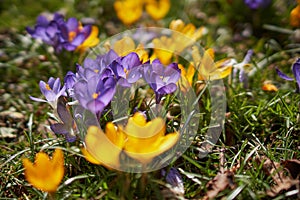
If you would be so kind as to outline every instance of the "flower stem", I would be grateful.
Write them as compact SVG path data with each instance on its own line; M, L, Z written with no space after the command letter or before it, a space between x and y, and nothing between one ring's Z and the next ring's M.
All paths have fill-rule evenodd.
M49 192L48 195L48 199L51 200L55 200L56 199L55 196L55 192Z

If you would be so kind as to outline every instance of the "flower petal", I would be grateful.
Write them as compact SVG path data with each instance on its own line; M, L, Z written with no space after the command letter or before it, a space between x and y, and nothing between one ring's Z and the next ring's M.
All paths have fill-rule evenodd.
M281 71L277 68L276 67L276 71L280 78L281 76L281 78L286 80L289 81L293 81L294 79L288 76Z
M86 149L87 148L81 148L81 151L84 156L86 160L93 164L99 165L102 163L100 162L91 155Z
M56 149L53 155L53 159L51 161L47 154L43 152L40 152L36 154L35 163L33 164L27 159L23 159L23 163L25 170L25 176L27 181L35 187L41 190L48 192L55 192L63 177L64 173L64 161L63 154L62 150L58 149Z
M85 136L86 149L98 162L103 163L101 164L110 168L118 168L120 164L120 162L119 157L122 150L118 146L113 144L105 135L101 129L96 126L90 126L87 131L86 138Z
M300 58L293 64L292 69L293 73L298 85L298 89L300 89Z

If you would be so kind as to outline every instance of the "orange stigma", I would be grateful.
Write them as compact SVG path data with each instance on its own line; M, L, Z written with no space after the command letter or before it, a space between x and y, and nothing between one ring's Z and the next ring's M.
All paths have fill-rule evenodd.
M49 85L50 84L46 84L45 88L50 91L52 90Z
M99 96L98 95L97 93L93 93L92 97L94 98L92 99L95 99Z
M76 36L76 32L72 31L70 32L69 33L69 41L73 41L73 40Z

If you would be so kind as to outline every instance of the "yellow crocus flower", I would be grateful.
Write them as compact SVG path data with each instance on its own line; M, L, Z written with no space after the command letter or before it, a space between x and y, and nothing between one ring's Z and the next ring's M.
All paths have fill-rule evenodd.
M213 49L209 49L204 52L203 56L200 55L199 49L195 46L192 47L192 51L193 63L195 64L195 68L198 73L198 80L212 80L221 79L226 77L231 73L232 69L232 65L235 63L233 59L225 59L215 62L214 61L214 53Z
M105 134L98 126L90 126L87 131L86 137L85 138L85 142L87 151L90 155L86 157L90 162L89 158L92 158L96 160L95 164L101 164L108 168L112 168L117 169L120 167L120 161L119 157L122 150L124 146L125 139L125 135L120 130L116 129L113 123L109 123L106 125Z
M179 138L179 133L175 132L174 133L170 133L166 135L166 129L164 121L162 118L156 118L151 121L147 122L144 116L140 113L136 113L133 117L129 119L128 123L124 130L127 136L127 141L126 141L124 149L127 155L139 161L144 164L151 163L152 159L166 151L174 146L177 142Z
M186 48L191 45L195 42L206 33L206 29L204 27L200 27L198 30L193 24L186 24L181 20L173 20L170 24L169 28L173 31L171 36L163 36L159 38L156 38L152 41L154 46L154 53L157 58L165 65L170 64L173 55L179 54Z
M139 19L142 15L143 11L143 0L116 0L114 3L114 7L117 15L120 20L126 25L130 25L139 20Z
M146 0L145 3L146 3L145 8L147 13L155 20L159 20L166 16L166 15L169 11L171 6L170 4L170 0Z
M177 19L179 20L172 20L169 26L170 29L174 31L173 36L174 38L181 37L179 36L183 35L193 41L195 41L202 37L206 32L206 31L205 27L201 27L197 29L192 23L185 24L181 19ZM178 32L182 34L178 34L175 32Z
M129 118L127 125L124 127L120 126L116 127L111 122L106 125L105 133L100 130L97 126L93 126L89 127L85 140L86 147L91 156L104 166L111 168L119 169L120 165L120 155L122 151L130 157L145 165L152 161L153 158L161 154L174 146L180 137L178 132L166 134L166 129L164 121L160 118L156 118L151 121L147 122L142 113L135 113L133 117Z
M149 58L148 53L144 48L142 44L140 44L136 47L135 43L131 37L125 36L125 37L115 42L113 46L113 50L120 56L125 56L132 52L133 52L137 53L139 57L142 62L143 63L147 61L148 61Z
M290 14L290 25L294 27L300 27L300 5L298 5L293 9L292 10Z
M28 182L35 187L43 191L51 193L57 192L56 191L64 175L64 158L63 151L60 149L55 149L55 151L53 155L51 160L48 155L46 153L42 152L37 153L35 158L35 162L33 163L28 159L26 158L21 161L23 161L23 165L25 169L25 177Z
M192 56L193 62L190 62L189 67L188 65L187 70L183 65L179 64L179 67L181 71L181 76L185 79L178 83L180 84L182 88L189 88L187 87L194 85L195 74L197 74L196 80L195 81L204 80L212 80L221 79L226 77L230 75L232 71L233 65L238 63L233 59L227 58L214 62L214 53L213 49L210 48L204 51L203 55L200 54L198 47L194 46L192 48Z

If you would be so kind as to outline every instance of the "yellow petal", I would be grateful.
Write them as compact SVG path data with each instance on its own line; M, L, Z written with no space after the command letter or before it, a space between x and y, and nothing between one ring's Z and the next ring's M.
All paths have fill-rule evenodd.
M262 90L267 91L274 92L278 91L278 89L274 84L270 83L264 83L262 87Z
M190 86L192 86L193 82L193 80L195 72L195 68L193 64L194 63L190 63L190 64L187 70L180 64L178 64L179 69L181 70L181 74L182 78L185 77L183 78L187 80L182 80L183 86L186 81L189 85ZM185 86L183 87L188 87L186 86Z
M175 133L165 135L166 127L163 118L156 118L151 121L147 122L143 114L137 112L134 116L129 119L124 131L127 136L127 139L124 148L125 152L131 157L145 164L149 163L154 157L164 152L173 146L176 142L178 140L179 134Z
M217 70L219 73L219 79L220 79L224 78L230 75L232 71L232 66L228 66Z
M172 56L176 49L176 45L172 39L165 36L160 37L162 38L156 38L152 41L154 45L154 50L155 56L159 59L161 63L165 65L170 64Z
M181 31L184 27L185 26L184 22L180 19L176 20L172 20L169 26L169 28L175 31L181 32Z
M106 137L115 145L121 149L125 146L124 145L126 139L126 135L121 131L121 127L119 127L116 129L113 123L110 122L106 124L105 133L106 133Z
M206 29L203 27L196 29L195 25L194 25L191 23L190 23L186 25L185 24L181 19L177 20L174 20L170 23L169 28L175 31L172 35L173 38L176 39L182 43L185 47L190 45L201 37L206 33ZM175 33L178 32L182 34ZM184 34L184 38L183 36ZM185 41L182 41L183 40Z
M159 137L165 133L165 124L163 119L161 118L156 118L146 123L146 120L143 114L137 112L133 117L129 118L128 122L124 130L127 136L131 136L139 139L142 138L146 138L149 140L155 140L156 137Z
M55 192L61 181L63 177L64 173L64 159L62 150L58 149L56 149L51 160L50 159L47 154L43 153L45 152L40 152L36 154L35 163L31 163L28 159L23 159L23 163L25 170L25 177L28 182L35 187L43 191L50 192Z
M178 67L181 71L181 76L186 76L187 73L186 70L183 65L179 63L178 66Z
M99 42L100 41L98 37L99 30L98 29L96 26L92 26L92 29L90 34L83 43L76 48L76 51L78 51L82 53L85 51L86 51L87 48L96 46Z
M60 183L64 175L64 158L63 151L60 149L55 149L54 153L51 161L52 161L51 165L52 164L53 173L56 174L52 177L52 181L53 181L57 183Z
M99 165L102 163L100 162L91 155L86 149L87 148L81 148L81 151L84 156L86 160L93 164Z
M175 145L179 138L179 134L177 133L172 133L165 136L159 137L156 141L152 142L153 141L150 142L146 140L145 141L141 140L138 144L131 143L131 138L128 139L128 143L126 143L125 150L126 154L144 164L148 164L150 162L157 156L165 152L171 148ZM138 148L133 148L133 144L136 147L140 147Z
M290 14L290 25L294 27L299 27L300 25L300 5L299 5L293 9Z
M191 63L188 68L186 76L188 83L189 81L190 86L192 86L193 82L194 75L196 71L193 63Z
M149 56L147 51L145 50L143 45L141 44L139 44L135 51L138 55L142 63L144 63L148 61L149 60Z
M158 20L161 19L169 12L170 8L170 0L148 0L147 2L146 0L146 5L145 7L146 11L154 20Z
M216 69L217 69L211 56L209 51L205 51L203 57L201 58L201 62L196 64L197 67L197 71L202 78L206 80L211 79L212 79L212 76L219 77L219 72L216 71Z
M135 50L135 44L133 40L129 37L125 36L125 37L120 40L119 40L114 43L113 50L120 56L124 56L131 52Z
M87 131L87 133L85 139L86 147L88 152L99 162L103 165L110 168L116 168L116 169L120 166L120 162L119 157L122 150L122 149L112 142L103 132L103 131L96 126L90 126ZM115 134L114 132L112 133L108 133L109 137L113 137L111 136ZM107 130L111 131L111 127Z
M137 21L142 16L143 8L143 2L140 0L118 0L114 2L114 6L116 13L118 17L124 24L129 25L130 25Z

